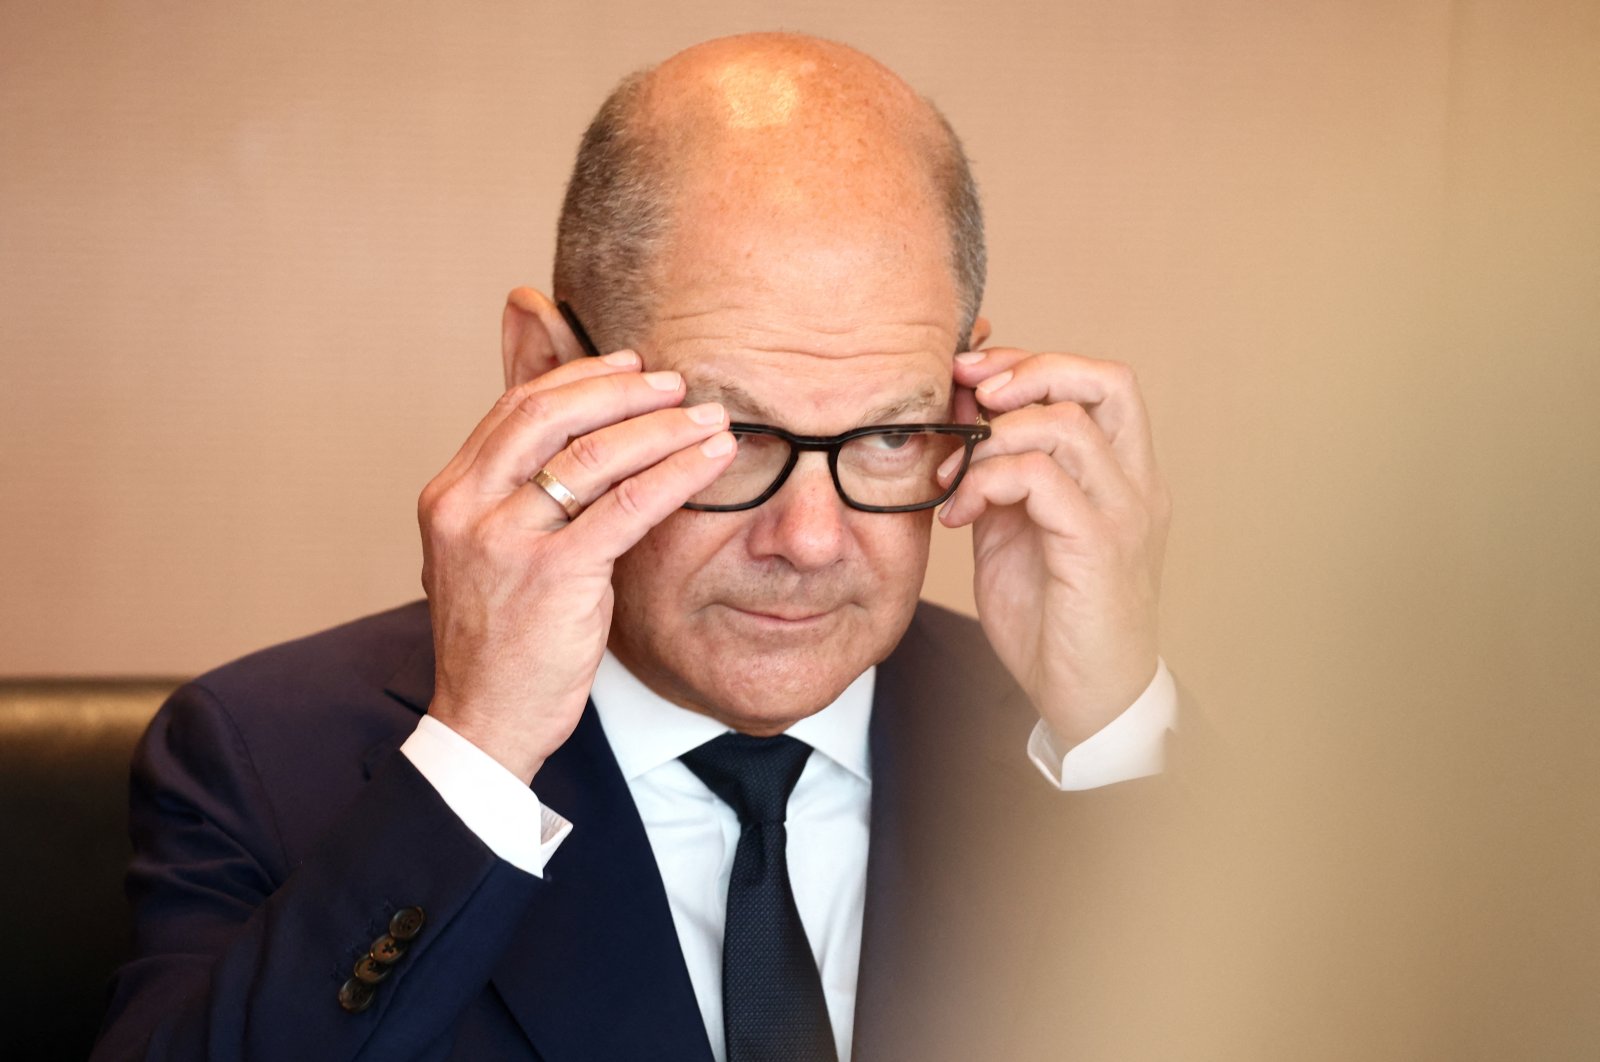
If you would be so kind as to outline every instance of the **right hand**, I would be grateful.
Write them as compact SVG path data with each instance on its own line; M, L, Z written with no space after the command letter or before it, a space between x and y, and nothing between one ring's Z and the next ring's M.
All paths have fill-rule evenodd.
M577 725L608 638L613 602L611 579L614 560L722 472L735 452L724 409L715 403L681 409L685 384L676 372L642 373L638 355L625 351L599 358L579 358L507 391L418 499L424 559L422 580L430 605L437 667L430 712L527 782ZM574 520L530 478L544 467L586 507Z

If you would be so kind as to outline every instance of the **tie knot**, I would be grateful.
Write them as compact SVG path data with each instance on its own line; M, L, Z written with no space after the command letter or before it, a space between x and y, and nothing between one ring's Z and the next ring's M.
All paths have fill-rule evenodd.
M781 823L785 820L787 801L812 750L811 746L786 735L762 738L731 731L684 754L680 758L715 794L735 811L741 823Z

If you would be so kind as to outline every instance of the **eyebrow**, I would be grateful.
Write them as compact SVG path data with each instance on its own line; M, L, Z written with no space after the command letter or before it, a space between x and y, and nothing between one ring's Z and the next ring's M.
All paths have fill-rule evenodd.
M763 422L775 425L781 419L778 413L732 381L713 380L691 386L688 390L694 401L717 401L745 412ZM859 421L860 426L884 423L911 410L927 410L937 406L939 397L936 388L926 385L915 393L871 409Z

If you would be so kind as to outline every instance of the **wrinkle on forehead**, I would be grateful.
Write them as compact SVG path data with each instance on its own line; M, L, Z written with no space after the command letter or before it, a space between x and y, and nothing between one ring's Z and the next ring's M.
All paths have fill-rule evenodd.
M717 266L719 256L684 263L688 284L666 295L649 344L641 351L652 368L671 368L683 373L692 396L700 400L701 382L731 381L769 407L794 412L803 407L809 418L844 419L848 428L872 420L871 412L901 402L908 395L934 393L936 410L945 407L951 384L951 358L961 345L952 315L944 312L955 303L946 272L937 263L899 275L876 272L859 276L841 289L823 270L770 273L777 264L768 257L739 282Z
M736 416L732 419L754 419L758 422L783 427L790 411L763 401L739 383L717 375L702 374L698 379L689 382L688 402L718 401L734 411L748 416ZM933 415L940 415L949 405L948 393L926 382L900 395L886 399L875 406L859 411L851 411L843 430L886 423L914 414L917 421Z
M668 363L684 374L688 402L718 401L727 406L734 420L752 420L808 434L827 434L896 420L906 422L942 419L949 410L953 383L948 358L925 349L896 352L872 351L826 354L758 350L739 346L689 353L680 348Z
M724 303L706 308L662 313L655 332L660 345L698 354L715 353L735 348L751 354L794 355L833 361L890 354L945 353L950 335L948 323L940 320L850 320L847 314L821 311L779 322L771 304Z

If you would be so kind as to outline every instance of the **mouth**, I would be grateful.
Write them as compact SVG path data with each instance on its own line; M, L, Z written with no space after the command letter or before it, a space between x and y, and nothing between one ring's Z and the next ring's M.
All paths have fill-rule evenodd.
M724 606L738 616L760 625L776 628L797 628L820 623L832 614L833 610L815 610L797 609L790 607L744 607L729 605Z

